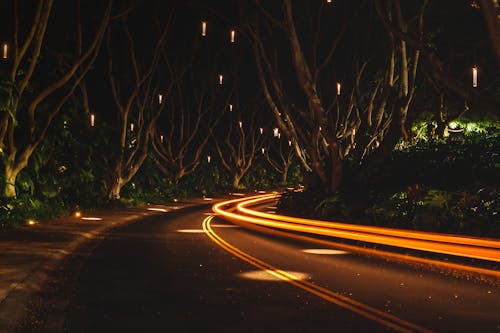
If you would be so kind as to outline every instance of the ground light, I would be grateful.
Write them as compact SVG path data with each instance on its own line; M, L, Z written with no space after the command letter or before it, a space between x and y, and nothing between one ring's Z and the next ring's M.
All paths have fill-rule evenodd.
M37 224L39 223L37 221L32 219L29 219L25 222L28 224L26 225L33 226Z

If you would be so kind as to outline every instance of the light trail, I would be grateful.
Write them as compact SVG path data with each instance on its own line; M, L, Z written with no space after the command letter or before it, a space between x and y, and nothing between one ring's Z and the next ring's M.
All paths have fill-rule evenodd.
M253 216L261 217L261 218L306 225L317 226L342 230L357 231L376 234L393 236L403 238L419 239L429 241L437 241L441 243L446 243L464 245L470 245L488 248L500 249L500 240L472 237L467 237L456 235L443 234L427 232L422 232L409 230L380 227L357 225L336 222L315 220L267 213L247 208L249 206L254 206L278 198L279 194L273 197L257 198L251 198L237 205L237 210L242 213Z
M432 332L432 331L404 320L380 310L359 302L330 290L314 284L299 277L291 273L275 267L261 260L254 257L240 249L230 244L215 233L211 226L212 215L203 221L203 229L209 238L213 240L218 245L230 253L250 264L273 276L319 297L332 303L340 306L392 329L399 332ZM239 199L234 201L240 201L246 199Z
M274 233L284 236L302 239L331 245L349 250L355 250L372 255L387 257L392 257L399 261L409 262L447 268L447 269L471 272L483 276L494 276L497 280L500 276L500 271L422 258L393 253L386 251L363 249L355 246L314 239L314 238L290 233L290 231L315 235L320 235L361 241L429 252L446 254L455 256L473 258L496 262L500 262L500 241L491 239L457 236L368 226L354 225L332 222L304 219L261 212L246 207L277 199L277 195L270 195L262 195L226 201L213 206L213 211L224 218L257 230L257 225L261 226L261 231ZM232 212L233 208L228 211L225 207L235 205L240 213ZM285 229L288 233L277 231Z

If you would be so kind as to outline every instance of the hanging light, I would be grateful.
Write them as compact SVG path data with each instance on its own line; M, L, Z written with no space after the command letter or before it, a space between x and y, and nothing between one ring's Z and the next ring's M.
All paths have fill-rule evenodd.
M263 154L265 153L265 148L261 148L262 155Z
M205 37L206 35L206 31L207 25L206 21L202 21L201 24L201 35Z
M289 147L291 147L292 143L291 139L290 141L289 139L288 142Z
M235 32L237 32L233 29L231 30L230 31L230 42L233 43L235 42Z
M207 155L207 162L210 163L211 163L211 156L209 155Z
M237 122L239 123L239 127L242 128L242 121Z
M3 59L7 59L8 57L8 45L7 43L3 43L2 46L2 57Z
M130 131L133 132L134 130L134 123L130 123Z
M263 130L262 126L260 129L259 127L259 131L262 136L264 130Z
M472 87L476 88L478 85L477 77L478 73L478 69L475 65L472 69Z
M94 127L95 125L95 116L94 114L90 114L90 123L91 127Z
M221 74L218 75L219 79L219 85L222 85L223 83L223 75Z
M337 85L337 95L340 95L341 93L341 83L339 82L338 81L336 87Z
M278 134L277 138L280 139L281 137L281 133L278 133Z
M319 131L322 131L322 127L320 125L319 127Z
M163 143L164 141L164 136L162 135L160 135L160 142Z
M332 0L328 0L325 2L329 3L332 3Z
M279 133L279 129L277 128L273 128L273 135L274 137L278 137Z
M229 111L232 112L233 110L233 104L229 104Z
M158 97L158 103L161 104L162 104L163 99L163 95L161 94L159 94Z

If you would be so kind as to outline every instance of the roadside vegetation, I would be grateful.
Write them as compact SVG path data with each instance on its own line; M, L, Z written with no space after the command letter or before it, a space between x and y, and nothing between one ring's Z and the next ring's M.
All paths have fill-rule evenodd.
M417 134L413 142L399 144L388 159L383 163L370 183L363 187L346 185L344 190L331 195L313 189L300 193L291 192L283 196L278 207L282 213L332 220L409 229L473 235L500 238L500 133L497 122L489 121L472 121L468 119L459 119L450 124L454 131L441 139L427 136L423 130L429 125L423 121L413 127ZM355 169L358 161L350 160L350 170Z

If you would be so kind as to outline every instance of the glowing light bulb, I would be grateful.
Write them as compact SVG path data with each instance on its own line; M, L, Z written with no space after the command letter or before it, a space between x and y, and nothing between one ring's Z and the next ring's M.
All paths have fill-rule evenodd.
M291 146L292 145L292 141L290 140L288 140L288 145Z
M160 142L163 143L164 141L164 136L162 135L160 135Z
M162 104L163 98L162 94L159 94L158 97L158 103L161 104Z
M130 126L130 131L133 132L134 130L134 123L131 123Z
M229 104L229 111L232 112L233 110L233 104Z
M2 46L2 57L3 59L7 59L8 57L8 45L7 43L3 43Z
M242 121L237 122L239 123L239 127L242 128Z
M233 43L235 42L235 31L233 28L230 32L230 42Z
M219 76L219 85L222 85L223 83L223 75L221 74L219 74L218 78Z
M277 128L273 128L273 135L274 137L278 137L279 133L279 129Z
M94 114L90 114L90 123L91 127L94 127L95 125L95 116Z
M207 162L210 163L211 163L211 157L209 154L207 157Z
M261 148L262 155L263 154L265 153L265 148Z
M207 25L206 21L202 21L201 24L201 34L202 36L206 36L206 31Z
M478 70L476 66L475 65L472 69L472 85L475 89L478 85L478 79L477 81Z
M338 81L337 83L337 95L340 95L341 93L341 85Z
M259 127L259 131L262 136L264 130L263 130L262 126L260 129Z

